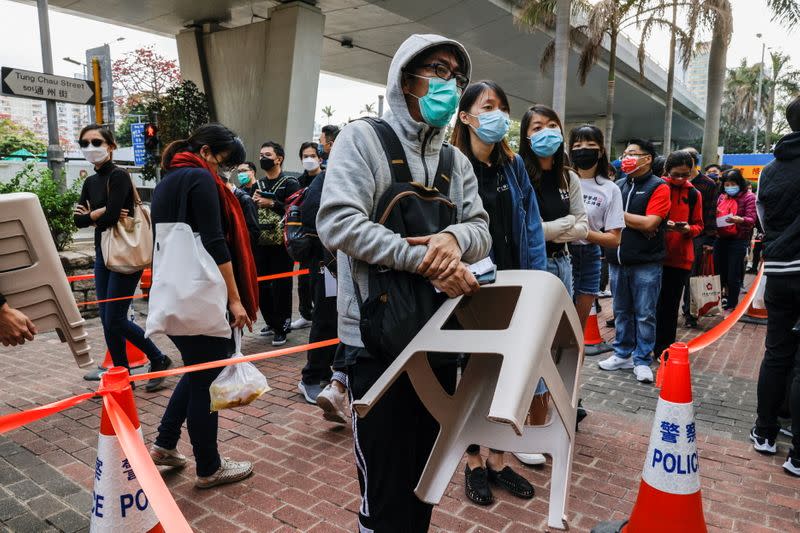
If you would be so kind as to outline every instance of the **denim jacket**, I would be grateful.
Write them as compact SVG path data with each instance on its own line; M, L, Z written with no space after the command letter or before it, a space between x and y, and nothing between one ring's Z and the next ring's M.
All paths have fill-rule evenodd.
M504 165L503 169L511 194L513 204L516 208L513 214L513 222L512 235L513 241L519 248L520 268L524 270L541 270L545 271L547 266L544 236L537 200L522 159L519 155L515 155L514 159Z

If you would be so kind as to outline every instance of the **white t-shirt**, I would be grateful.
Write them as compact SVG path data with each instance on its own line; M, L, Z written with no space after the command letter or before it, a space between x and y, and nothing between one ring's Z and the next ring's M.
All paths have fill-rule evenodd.
M580 182L590 231L607 231L615 229L620 229L625 227L622 197L620 189L614 182L598 176L597 178L585 179L581 178ZM585 240L579 240L575 244L591 244Z

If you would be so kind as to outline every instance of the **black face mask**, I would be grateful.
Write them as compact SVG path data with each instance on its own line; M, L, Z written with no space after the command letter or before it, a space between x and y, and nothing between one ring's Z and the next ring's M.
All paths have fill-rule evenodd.
M275 165L276 164L274 160L267 157L264 157L260 158L260 165L263 170L269 172Z
M583 148L581 149L575 149L570 152L570 160L578 169L587 170L591 168L598 163L600 156L600 150L592 148Z

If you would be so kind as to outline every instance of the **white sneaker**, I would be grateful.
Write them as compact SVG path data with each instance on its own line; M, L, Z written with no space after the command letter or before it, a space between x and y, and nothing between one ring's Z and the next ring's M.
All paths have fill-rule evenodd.
M329 421L344 424L346 423L347 397L346 393L341 393L329 383L317 396L316 403L323 411L323 418Z
M312 323L310 320L307 320L301 316L301 317L296 320L292 322L290 326L292 330L296 330L303 329L311 327Z
M650 367L646 365L636 365L633 369L633 373L635 374L636 378L639 382L646 383L653 383L653 375L652 371Z
M245 479L251 475L253 471L252 463L245 461L238 462L223 457L221 460L221 465L215 473L207 477L196 477L195 486L200 489L205 489L220 485L237 482Z
M513 454L518 460L524 464L531 466L540 465L545 463L546 459L544 455L536 453L523 453L513 452Z
M632 357L624 358L619 357L616 355L612 355L605 360L598 362L599 368L608 371L623 369L633 369L634 365Z
M599 292L597 296L599 298L608 298L612 297L612 294L610 290L606 290Z
M151 458L155 464L160 466L183 467L187 462L187 457L180 453L175 449L169 449L154 445L150 448L150 454Z

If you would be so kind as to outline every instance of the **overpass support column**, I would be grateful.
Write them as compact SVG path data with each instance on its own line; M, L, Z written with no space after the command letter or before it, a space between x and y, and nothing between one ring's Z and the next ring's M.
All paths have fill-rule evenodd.
M300 169L300 163L296 155L301 143L311 139L313 133L323 39L324 16L318 8L299 1L278 6L270 10L268 19L236 28L213 31L211 25L182 32L176 36L182 76L196 83L201 90L212 93L214 118L238 133L244 142L250 160L257 160L261 143L267 140L279 141L286 148L287 154L285 168ZM196 32L202 32L200 47Z

